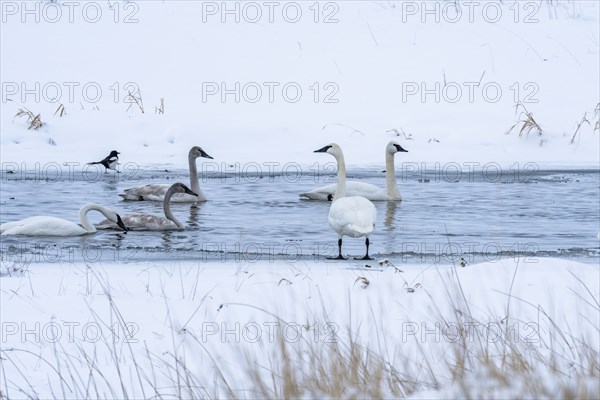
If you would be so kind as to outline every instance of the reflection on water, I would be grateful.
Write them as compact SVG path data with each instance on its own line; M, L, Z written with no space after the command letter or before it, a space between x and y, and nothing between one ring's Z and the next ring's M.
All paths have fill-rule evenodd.
M385 216L384 225L388 230L392 230L395 229L395 219L396 209L400 207L401 203L402 202L397 202L393 201L395 202L387 202L386 207L386 212Z
M199 226L199 222L201 214L201 208L203 203L196 203L198 204L194 204L190 205L189 210L188 218L186 224L189 228L193 230L198 228Z
M527 181L490 181L466 179L438 179L421 175L409 179L397 178L403 202L375 202L378 214L377 226L371 237L371 253L377 258L400 256L411 262L451 262L465 255L478 259L491 260L503 257L557 256L574 258L597 263L599 254L600 201L598 195L600 175L597 171L564 171L531 175ZM290 181L279 176L244 180L237 176L216 177L201 184L210 201L196 205L172 203L172 212L189 228L184 231L162 232L129 232L101 231L94 235L74 238L48 238L2 237L2 259L18 253L37 255L35 261L72 259L125 261L137 259L219 259L256 261L255 254L267 256L263 259L306 260L335 254L337 237L326 221L330 203L300 200L297 195L332 180L323 175L318 183L313 175ZM75 180L63 182L22 180L4 176L0 196L0 222L12 221L35 215L52 215L78 222L78 210L84 204L92 202L111 207L121 214L140 212L163 215L162 204L157 202L124 202L118 195L123 189L143 184L187 181L187 171L151 172L136 175L137 182L129 182L123 178L126 173L101 175L97 181ZM384 187L385 176L378 171L351 173L352 178ZM363 255L364 239L345 238L343 246L347 255ZM104 218L96 213L89 213L92 222L97 223ZM30 201L34 190L36 202Z

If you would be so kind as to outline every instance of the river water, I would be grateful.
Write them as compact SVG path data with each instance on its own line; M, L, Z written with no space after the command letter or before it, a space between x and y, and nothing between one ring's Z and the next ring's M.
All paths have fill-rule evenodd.
M597 264L600 256L600 174L597 170L529 171L493 176L481 173L453 174L433 170L398 176L398 182L403 198L403 202L375 202L378 213L377 226L371 238L371 254L377 259L388 258L400 262L449 264L464 258L468 263L512 257L533 263L544 257L561 257ZM329 203L300 200L298 194L324 184L335 182L335 175L308 173L238 173L213 174L202 179L201 186L210 201L198 205L172 204L173 213L189 227L184 231L162 232L131 232L100 231L95 234L71 238L2 236L1 248L3 261L29 262L108 261L131 262L138 261L185 260L247 262L268 261L320 261L337 253L337 237L327 222ZM173 183L179 181L189 185L188 172L160 170L101 174L92 176L75 173L67 179L24 175L3 170L0 197L0 223L8 222L36 215L51 215L77 222L79 208L90 201L113 208L121 215L141 211L162 215L162 204L150 202L125 202L117 195L125 188L152 183ZM385 187L385 175L381 170L372 169L348 170L348 178ZM364 255L364 239L344 238L344 255L359 256ZM95 223L103 219L102 215L90 212L90 219Z

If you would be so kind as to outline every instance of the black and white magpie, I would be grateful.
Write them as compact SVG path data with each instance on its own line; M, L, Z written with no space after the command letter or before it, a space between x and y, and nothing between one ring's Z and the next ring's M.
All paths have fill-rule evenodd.
M91 162L87 164L90 165L100 164L105 167L105 173L107 173L109 169L114 170L118 173L121 172L116 169L116 168L118 161L118 156L119 152L115 150L113 150L107 157L100 161L96 162Z

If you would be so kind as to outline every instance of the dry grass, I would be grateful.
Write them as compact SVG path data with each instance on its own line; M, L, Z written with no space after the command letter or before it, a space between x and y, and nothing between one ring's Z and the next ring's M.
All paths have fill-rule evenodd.
M163 115L165 111L164 100L164 98L160 98L160 102L159 106L155 106L155 113L158 114Z
M276 350L271 353L270 367L264 368L253 359L248 360L245 370L254 386L250 391L252 397L281 399L282 398L337 398L341 399L364 398L401 398L412 392L416 386L436 387L425 382L415 382L413 378L405 376L376 352L360 344L357 340L349 339L348 342L329 343L316 345L307 343L291 344L283 340L278 341Z
M55 110L54 116L59 115L59 117L62 117L67 115L66 110L63 104L60 104L56 111Z
M540 136L543 134L543 130L533 116L533 113L530 112L522 102L518 102L515 106L515 113L518 115L517 122L510 127L505 134L510 134L517 127L519 132L519 137L528 136L532 131L536 133Z
M18 111L14 117L17 118L26 117L29 125L27 129L39 130L44 124L41 119L41 113L36 115L30 110L25 107L21 107Z
M367 289L369 287L370 283L370 282L367 277L362 276L358 276L360 277L357 277L354 283L355 286L358 282L359 283L361 288L363 289Z
M514 341L508 333L501 340L491 342L477 330L459 329L451 342L430 342L414 336L414 341L400 342L399 332L390 332L383 320L368 323L368 339L360 335L361 327L348 328L332 337L336 340L311 340L308 334L298 341L286 341L280 329L275 342L256 344L260 349L246 347L246 356L224 362L191 326L183 329L172 319L167 297L163 291L167 313L164 322L171 333L157 346L149 347L145 341L136 345L116 343L108 338L93 345L75 342L66 349L60 344L55 345L53 354L3 347L0 356L0 388L2 398L39 398L38 389L26 377L30 376L27 365L49 366L48 384L52 386L52 398L279 398L404 398L412 395L442 391L436 395L451 398L555 398L578 399L596 398L600 389L600 361L599 344L572 333L561 322L552 320L546 311L538 306L539 320L538 342ZM453 268L452 273L445 277L446 304L431 303L431 322L462 327L486 322L476 320L471 313L472 306L463 293L457 269ZM89 273L94 285L100 287L110 311L110 320L103 321L90 306L90 314L94 321L107 327L118 325L124 332L129 328L112 295L108 278L90 268ZM600 300L581 281L580 296L590 310L579 310L582 316L600 313ZM508 331L511 302L521 301L508 293L504 322ZM12 382L20 378L26 383L15 389ZM279 318L271 312L247 305L272 317ZM421 287L423 295L433 299L425 287ZM321 321L331 321L324 310ZM211 361L198 362L200 356ZM489 315L490 321L500 317Z
M587 113L584 113L583 117L582 118L578 124L576 129L571 139L570 143L573 144L575 141L575 139L581 127L584 123L590 124L589 120L585 117L587 117Z
M394 128L390 130L385 131L387 132L385 133L392 133L397 137L403 136L405 140L414 140L412 134L410 133L406 134L403 128L400 128L400 132L398 129Z
M21 258L16 261L12 260L3 261L5 260L0 261L0 277L7 276L11 277L14 276L21 276L25 274L28 270L32 260L28 260L24 258Z
M144 114L144 107L141 92L139 89L134 93L133 94L130 90L125 98L125 102L129 102L130 104L128 108L127 107L127 111L131 110L134 104L138 107L142 114Z
M594 114L597 119L594 125L594 134L596 131L600 132L600 103L598 103L594 111Z

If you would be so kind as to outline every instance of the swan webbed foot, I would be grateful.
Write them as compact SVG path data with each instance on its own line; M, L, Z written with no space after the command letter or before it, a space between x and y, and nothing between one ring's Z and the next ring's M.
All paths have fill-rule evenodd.
M369 256L369 250L370 242L368 236L365 241L366 249L366 253L364 257L360 258L356 258L354 259L361 260L372 260L374 259Z
M342 255L342 238L339 238L338 241L338 256L336 257L329 257L326 259L337 260L345 260L348 258L344 258Z

